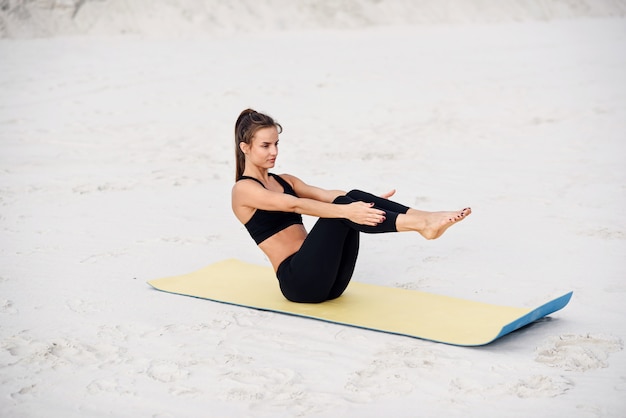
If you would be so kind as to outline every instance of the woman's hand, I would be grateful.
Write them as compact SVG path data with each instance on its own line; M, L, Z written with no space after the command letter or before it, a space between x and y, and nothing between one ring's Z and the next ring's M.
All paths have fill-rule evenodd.
M381 223L386 219L384 211L374 208L374 203L368 203L358 201L360 202L355 202L345 205L348 213L346 218L355 223L368 226L375 226Z

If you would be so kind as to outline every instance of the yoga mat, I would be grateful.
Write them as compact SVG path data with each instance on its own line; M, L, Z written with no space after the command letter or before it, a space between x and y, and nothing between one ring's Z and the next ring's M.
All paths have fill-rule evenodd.
M478 346L487 344L528 324L565 307L569 301L573 291L535 308L516 307L496 305L419 291L373 285L352 281L344 294L339 298L319 304L305 304L289 302L282 296L273 270L269 267L246 263L235 259L215 263L193 273L152 280L147 283L161 291L246 307L316 319L356 327L419 338L448 344L464 346Z

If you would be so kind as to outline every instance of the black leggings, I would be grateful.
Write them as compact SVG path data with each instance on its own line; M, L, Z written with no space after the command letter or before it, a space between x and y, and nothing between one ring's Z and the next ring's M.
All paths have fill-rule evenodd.
M337 298L345 291L351 279L357 259L359 247L359 232L376 233L397 232L396 221L397 215L406 213L409 208L400 204L357 190L352 190L347 195L337 197L333 203L338 204L347 204L359 201L374 203L374 207L386 212L386 220L375 226L360 225L346 219L320 218L309 233L299 251L285 259L277 268L277 275L282 293L289 301L304 303L317 303Z

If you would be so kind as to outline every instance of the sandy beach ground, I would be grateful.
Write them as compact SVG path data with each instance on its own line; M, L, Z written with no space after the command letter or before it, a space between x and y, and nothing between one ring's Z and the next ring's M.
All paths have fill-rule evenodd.
M0 415L4 417L64 416L167 417L468 417L626 417L626 219L626 22L624 18L581 17L565 19L372 26L347 29L316 28L178 36L95 33L0 40ZM229 211L234 172L232 128L237 114L248 106L275 116L284 128L276 173L288 172L322 188L362 188L377 193L397 188L396 200L428 211L472 207L474 214L436 241L425 241L415 234L364 236L354 280L510 305L533 307L573 289L574 297L566 309L483 348L462 348L161 293L148 287L146 280L190 272L227 257L269 264Z

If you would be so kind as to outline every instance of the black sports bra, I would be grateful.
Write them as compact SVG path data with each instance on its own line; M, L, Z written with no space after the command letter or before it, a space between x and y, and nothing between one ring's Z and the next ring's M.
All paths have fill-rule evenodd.
M273 235L294 224L303 224L301 215L293 212L269 211L257 209L248 222L244 225L257 245ZM276 179L283 188L285 193L297 197L296 193L290 185L283 179L277 175L270 173L268 174ZM264 187L263 183L254 177L246 176L242 176L237 180L250 179L256 181Z

